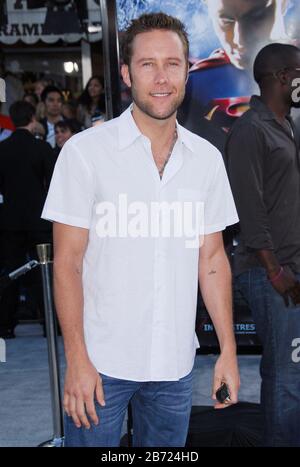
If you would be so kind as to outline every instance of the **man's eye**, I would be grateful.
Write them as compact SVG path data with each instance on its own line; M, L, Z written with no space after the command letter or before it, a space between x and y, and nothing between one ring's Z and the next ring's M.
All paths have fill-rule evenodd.
M221 19L220 21L221 27L232 27L234 25L235 21L230 19Z
M169 65L173 67L177 67L179 64L176 62L170 62Z
M246 19L250 20L249 19L255 20L259 20L264 19L266 15L266 11L256 11L258 12L254 12Z
M153 63L151 62L144 62L143 65L143 67L149 67L153 65Z

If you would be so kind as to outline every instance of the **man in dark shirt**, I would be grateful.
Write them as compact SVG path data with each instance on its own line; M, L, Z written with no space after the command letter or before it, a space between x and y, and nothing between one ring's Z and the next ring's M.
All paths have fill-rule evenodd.
M35 244L51 241L51 224L40 217L47 193L55 162L53 151L48 143L34 138L33 134L35 123L35 111L32 105L26 102L19 101L13 104L10 109L10 116L17 130L9 138L0 143L0 191L1 195L0 228L1 262L2 273L8 273L20 266L29 259L36 259ZM16 315L18 302L18 281L14 281L3 293L0 305L0 336L5 338L14 337L14 328L17 323ZM28 273L28 281L31 277L31 288L42 313L42 291L40 277L40 271L35 270Z
M294 124L289 115L291 107L298 105L292 99L295 79L300 77L300 50L294 46L281 44L272 44L263 48L257 56L254 65L254 77L261 90L261 96L252 96L249 110L235 123L228 136L226 147L226 154L229 176L240 220L240 236L236 250L234 264L235 282L251 308L257 331L263 345L263 355L261 365L262 386L261 399L265 425L264 444L270 446L300 446L300 360L299 356L300 328L300 218L300 170L299 141Z

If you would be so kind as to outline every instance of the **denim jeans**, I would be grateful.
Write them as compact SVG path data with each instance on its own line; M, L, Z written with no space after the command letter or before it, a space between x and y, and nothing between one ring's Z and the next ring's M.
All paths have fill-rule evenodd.
M300 305L295 306L291 304L287 307L284 303L283 298L276 292L267 278L264 268L254 268L242 274L235 278L235 285L249 305L256 326L256 330L263 346L263 354L260 368L262 380L261 391L261 403L264 420L264 446L295 446L300 447L300 363L299 359L300 353L299 343L300 333Z
M120 445L121 431L126 411L130 400L132 405L133 425L133 447L184 447L187 437L192 401L192 372L177 381L145 382L138 382L118 379L101 374L106 405L103 407L95 400L96 410L99 420L98 427L92 424L90 429L75 426L71 417L65 415L65 447L73 446L106 447L116 447Z

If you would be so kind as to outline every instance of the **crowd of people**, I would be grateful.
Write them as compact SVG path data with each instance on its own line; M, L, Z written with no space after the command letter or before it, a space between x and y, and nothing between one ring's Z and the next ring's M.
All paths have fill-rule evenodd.
M66 141L73 135L85 129L105 121L105 100L103 79L98 76L92 76L78 99L72 99L71 93L45 80L39 80L34 83L32 92L24 93L23 98L12 103L9 107L9 115L1 114L0 121L0 275L5 276L28 260L36 257L36 244L51 242L51 226L50 222L39 220L57 158ZM10 286L0 291L0 338L11 338L15 336L14 330L22 309L19 302L22 295L27 303L25 317L43 320L44 315L41 284L39 271L32 271L21 280L14 281Z
M91 77L87 83L83 92L77 99L73 98L71 91L62 89L58 86L49 81L43 80L39 80L33 83L30 92L23 92L22 100L32 105L35 110L36 125L33 129L34 136L46 140L57 151L61 146L61 137L56 138L56 133L62 133L55 128L57 123L64 121L66 127L71 135L105 120L105 105L104 82L102 77L96 75ZM0 112L0 142L10 135L14 127L11 118L9 118L9 109L4 110L4 105Z

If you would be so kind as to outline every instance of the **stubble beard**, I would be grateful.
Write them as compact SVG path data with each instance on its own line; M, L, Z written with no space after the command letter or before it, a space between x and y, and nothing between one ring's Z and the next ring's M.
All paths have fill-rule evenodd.
M177 111L177 110L183 101L185 93L185 86L182 91L175 100L170 103L170 107L163 112L164 113L157 112L150 102L140 98L138 93L133 83L132 84L131 89L132 99L134 103L139 109L141 111L150 117L159 120L166 120L173 116Z

